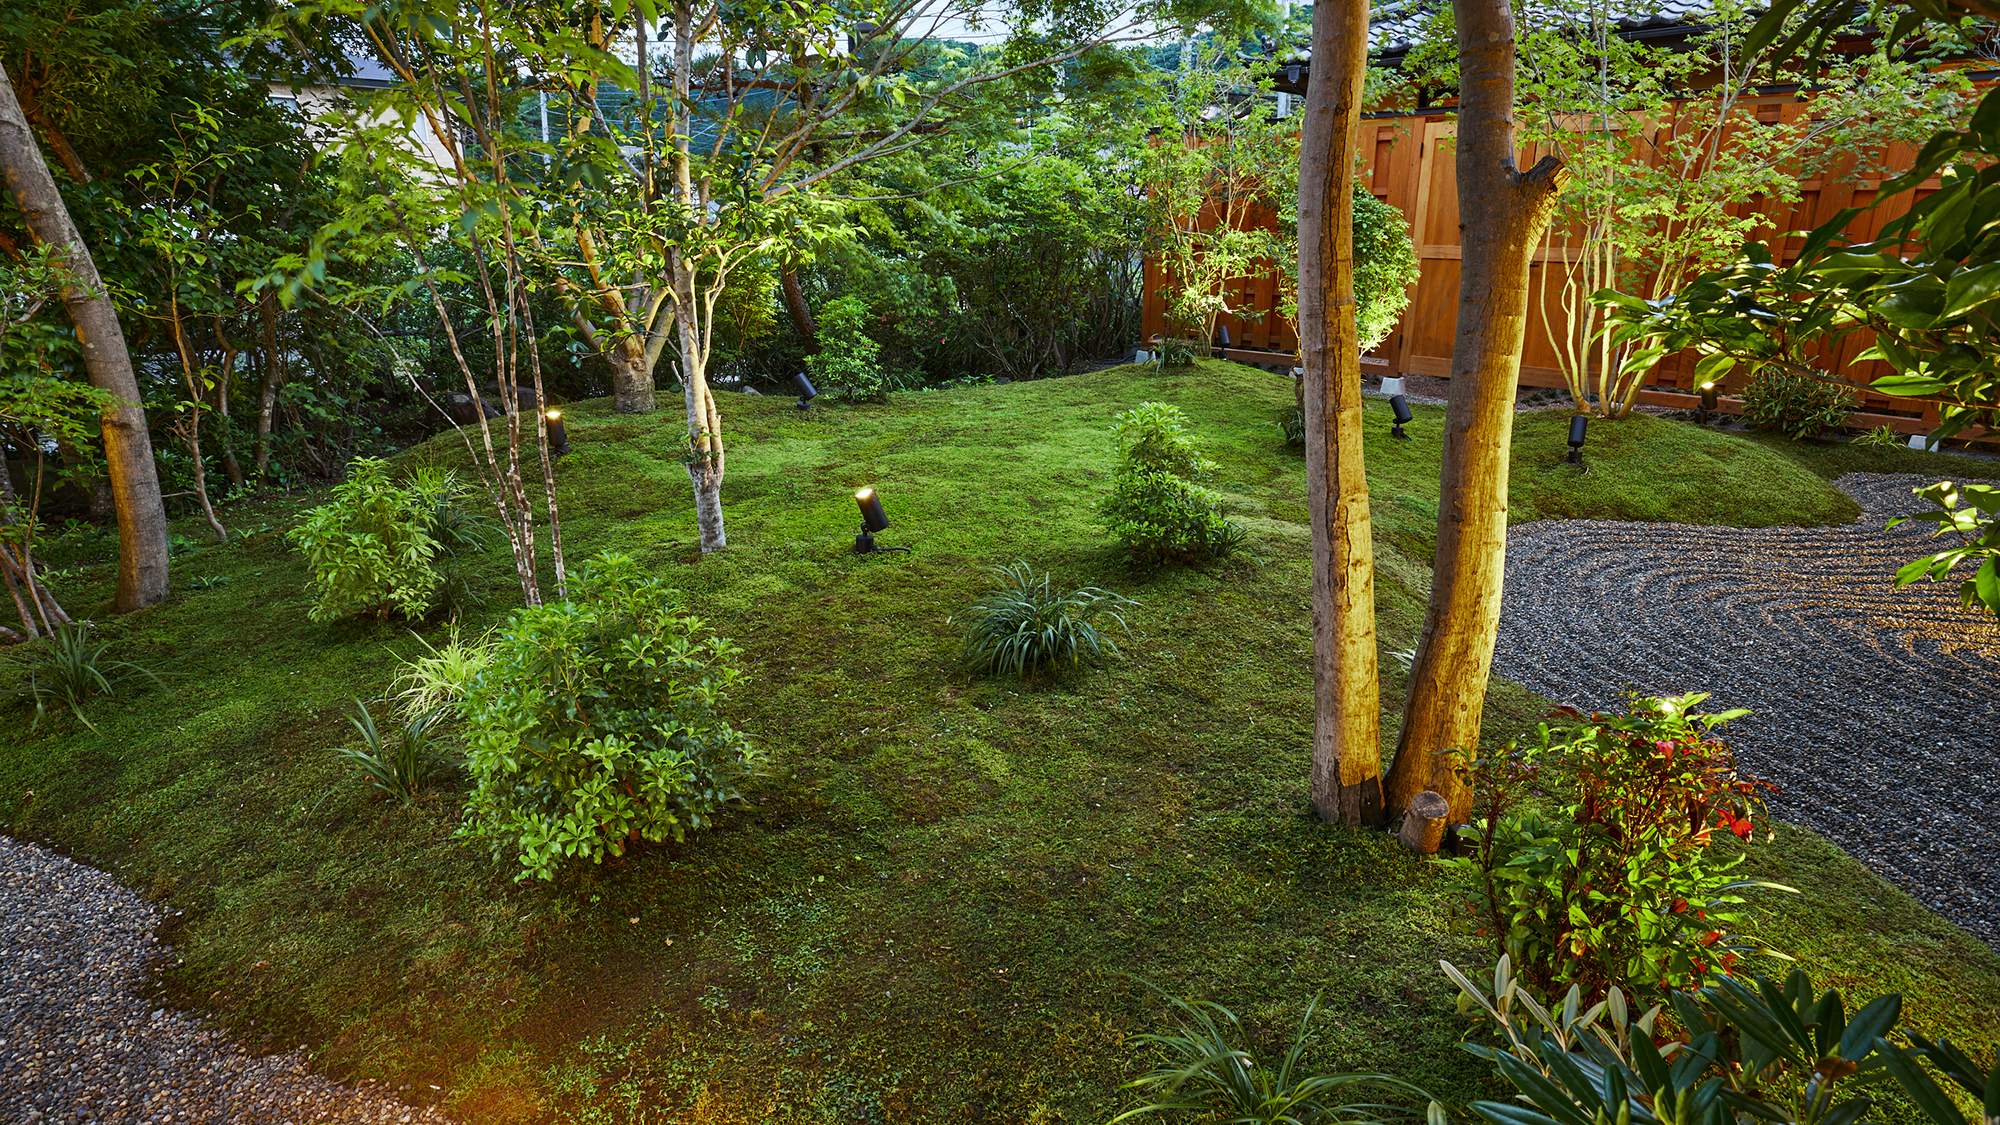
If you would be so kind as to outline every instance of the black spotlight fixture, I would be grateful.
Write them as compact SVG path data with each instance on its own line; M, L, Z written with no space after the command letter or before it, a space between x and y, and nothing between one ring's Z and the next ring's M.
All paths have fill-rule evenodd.
M566 430L562 418L562 412L558 409L549 409L544 412L544 418L547 434L548 447L551 456L560 456L570 452L571 448L566 438Z
M854 551L858 554L864 554L894 551L911 552L911 547L877 547L873 534L885 530L890 526L878 495L873 487L865 487L856 492L855 496L862 518L862 532L856 537Z
M1391 433L1394 438L1405 440L1412 440L1402 427L1413 419L1413 413L1404 395L1398 394L1391 397L1390 405L1394 413L1395 420Z
M1700 393L1700 409L1698 413L1698 424L1705 424L1708 420L1708 416L1718 411L1719 403L1719 389L1714 381L1702 383L1699 389Z
M1231 346L1231 337L1228 327L1219 325L1216 330L1214 341L1214 348L1217 353L1221 353Z
M805 372L799 372L793 376L792 381L800 396L796 404L798 410L805 410L809 408L810 402L819 393L813 385Z
M1589 416L1580 414L1573 417L1570 424L1567 442L1569 447L1566 462L1577 466L1587 472L1588 468L1583 461L1580 451L1586 440Z

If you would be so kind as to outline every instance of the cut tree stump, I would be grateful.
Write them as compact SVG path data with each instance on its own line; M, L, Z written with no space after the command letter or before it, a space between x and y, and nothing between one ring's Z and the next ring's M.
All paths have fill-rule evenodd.
M1447 828L1450 808L1448 800L1436 791L1423 790L1412 798L1399 835L1400 842L1411 850L1420 854L1436 853L1442 842Z

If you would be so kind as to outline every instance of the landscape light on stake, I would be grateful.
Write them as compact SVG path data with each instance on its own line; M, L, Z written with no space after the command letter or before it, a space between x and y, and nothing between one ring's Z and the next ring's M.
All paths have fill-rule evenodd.
M1589 416L1579 414L1572 418L1569 429L1568 440L1569 451L1565 461L1576 465L1587 472L1588 468L1582 460L1580 451L1586 440Z
M864 554L891 551L911 552L911 548L906 547L884 548L876 546L873 533L888 529L889 523L878 495L873 487L865 487L856 492L855 496L862 518L862 530L855 540L855 553Z
M1719 392L1715 381L1702 383L1699 389L1700 393L1700 409L1698 413L1698 424L1706 423L1709 414L1717 412L1719 404Z
M1402 427L1413 419L1413 413L1404 395L1398 394L1391 397L1390 404L1394 414L1395 422L1391 431L1393 437L1404 440L1411 440Z
M566 431L562 418L562 412L558 409L545 410L544 416L548 437L548 445L551 456L560 456L569 452L571 448L566 438Z
M792 383L801 395L796 405L799 410L807 410L811 400L819 394L804 371L793 375Z
M1229 330L1227 326L1217 326L1214 344L1217 351L1225 350L1231 346L1231 339Z

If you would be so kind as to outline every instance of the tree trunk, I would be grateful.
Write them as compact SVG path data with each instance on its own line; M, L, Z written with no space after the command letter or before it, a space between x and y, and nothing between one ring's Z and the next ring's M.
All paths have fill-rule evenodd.
M245 476L235 455L229 404L234 367L241 353L224 335L218 318L215 334L224 351L222 360L218 366L216 393L216 412L221 422L221 460L231 484L232 494L241 494L246 484Z
M1314 542L1313 633L1315 712L1311 799L1324 820L1353 826L1378 825L1383 818L1379 685L1373 580L1372 523L1364 466L1360 360L1353 281L1353 164L1366 60L1368 5L1366 0L1322 0L1312 15L1316 73L1309 89L1302 139L1299 208L1299 303L1308 486Z
M1505 555L1508 460L1522 345L1527 321L1530 264L1569 172L1552 156L1524 174L1516 168L1513 124L1515 32L1508 0L1454 0L1461 74L1456 160L1462 233L1461 284L1443 450L1436 558L1427 615L1412 671L1396 758L1387 780L1389 808L1403 808L1427 788L1447 798L1451 822L1470 820L1472 795L1456 757L1476 755L1500 609Z
M656 409L655 387L651 363L647 361L644 341L628 337L620 340L604 353L612 374L613 406L618 413L649 413Z
M682 360L684 392L690 443L688 469L693 487L701 551L705 554L724 549L727 545L721 490L726 464L720 429L719 413L705 375L704 365L692 361L688 353L693 347L684 341ZM689 340L685 326L683 340Z
M0 163L9 191L36 240L57 250L68 275L63 299L73 323L91 383L115 396L119 403L100 419L120 535L119 569L113 611L127 612L163 602L168 596L169 541L167 523L141 398L116 312L64 204L26 121L4 68L0 66Z
M796 270L786 270L782 277L782 288L784 303L796 333L804 345L805 354L816 354L820 347L810 309L805 298Z
M273 306L275 298L267 295L260 308L264 343L261 386L255 445L255 474L261 482L268 478L271 430L278 394L282 384L286 367L284 355L280 348L276 327L276 318Z

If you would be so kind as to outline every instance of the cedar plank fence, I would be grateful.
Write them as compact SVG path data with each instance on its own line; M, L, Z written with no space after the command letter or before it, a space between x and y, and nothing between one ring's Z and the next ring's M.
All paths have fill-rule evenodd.
M1359 146L1363 169L1356 186L1399 209L1410 222L1422 274L1402 319L1384 343L1362 360L1381 374L1450 377L1459 277L1458 201L1452 143L1457 124L1451 114L1432 111L1421 115L1377 116L1362 120ZM1800 201L1791 205L1760 198L1731 207L1731 214L1760 218L1758 237L1768 240L1778 232L1810 230L1845 207L1871 204L1881 181L1855 174L1856 158L1838 158L1821 176L1800 181ZM1229 331L1228 358L1249 363L1290 365L1297 347L1295 328L1278 312L1276 279L1268 273L1231 279L1233 314L1223 314L1216 325ZM1887 425L1902 433L1926 433L1938 425L1936 404L1863 391L1848 425L1867 429ZM1641 404L1691 408L1698 404L1692 377L1696 355L1690 351L1665 358L1648 378L1637 399ZM1893 370L1884 362L1855 359L1871 343L1870 333L1854 331L1833 345L1820 344L1813 359L1822 369L1856 383L1869 383ZM1520 377L1523 387L1564 387L1549 330L1531 302ZM1142 333L1145 344L1155 344L1165 329L1164 272L1150 257L1145 264ZM1858 240L1868 240L1938 184L1936 179L1856 218L1849 231ZM1790 122L1812 108L1792 95L1745 100L1762 123ZM1559 247L1538 252L1530 283L1546 302L1549 323L1564 324L1559 284L1538 285L1543 264L1565 252ZM1741 400L1730 396L1749 380L1740 368L1723 381L1722 411L1741 412ZM1880 163L1890 168L1906 168L1915 161L1916 145L1892 145ZM1772 248L1789 262L1804 239L1795 236ZM1528 168L1540 153L1524 152L1519 165ZM1974 430L1964 436L1992 440L1997 436ZM1276 222L1267 211L1257 221Z

